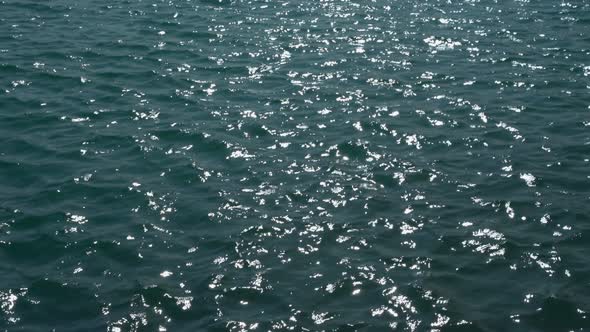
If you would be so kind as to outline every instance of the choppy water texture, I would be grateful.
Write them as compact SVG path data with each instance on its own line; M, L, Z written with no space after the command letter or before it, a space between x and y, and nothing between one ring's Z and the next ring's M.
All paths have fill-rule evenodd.
M590 327L590 1L521 1L351 0L296 1L196 0L56 1L2 0L0 12L0 326L7 331L509 331L584 331Z

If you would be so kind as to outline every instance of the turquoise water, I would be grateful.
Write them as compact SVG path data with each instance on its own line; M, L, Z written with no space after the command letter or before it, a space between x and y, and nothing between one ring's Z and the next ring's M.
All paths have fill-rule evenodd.
M53 1L5 0L0 1L0 327L8 331L590 331L590 3L586 1L416 1L362 0L293 1L199 0Z

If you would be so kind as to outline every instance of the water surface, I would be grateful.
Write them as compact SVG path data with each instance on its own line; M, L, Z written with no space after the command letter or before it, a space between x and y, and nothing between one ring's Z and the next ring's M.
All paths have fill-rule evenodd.
M8 331L582 331L590 329L590 246L590 5L589 1L521 1L351 0L301 1L192 0L56 1L2 0L0 10L0 327Z

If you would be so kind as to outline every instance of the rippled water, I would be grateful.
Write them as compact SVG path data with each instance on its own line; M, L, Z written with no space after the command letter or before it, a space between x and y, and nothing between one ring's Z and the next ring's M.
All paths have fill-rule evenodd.
M319 1L194 0L56 1L2 0L0 10L0 327L13 331L387 331L582 331L590 328L590 71L590 1L325 0Z

